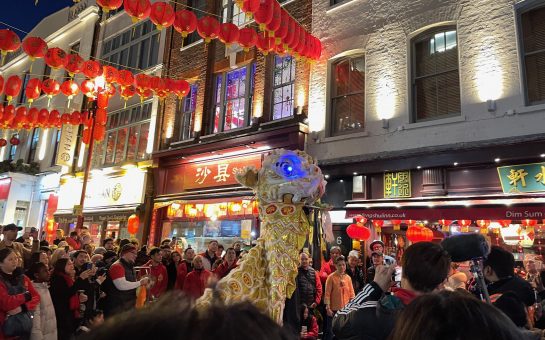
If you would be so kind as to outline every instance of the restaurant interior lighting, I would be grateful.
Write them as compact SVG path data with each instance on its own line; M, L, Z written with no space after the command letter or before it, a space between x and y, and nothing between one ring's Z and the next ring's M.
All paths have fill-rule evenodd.
M341 183L343 183L345 181L342 179L338 181Z
M545 153L543 153L541 154L540 155L541 158L545 158Z
M359 174L357 172L353 172L354 177L355 176Z
M498 163L502 160L500 158L496 158L493 160L497 163Z
M417 169L421 169L422 168L419 164L417 167Z
M327 179L329 179L330 175L329 174L325 174L324 177Z
M454 162L453 165L456 166L460 163L457 162Z

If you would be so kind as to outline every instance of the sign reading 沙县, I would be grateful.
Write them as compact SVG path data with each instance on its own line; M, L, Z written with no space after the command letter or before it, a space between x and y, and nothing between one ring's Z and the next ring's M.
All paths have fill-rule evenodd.
M73 160L76 144L77 138L78 126L73 125L69 124L64 124L62 129L61 136L58 146L58 150L57 157L55 161L56 165L70 167L73 165Z
M503 192L506 193L516 193L545 192L545 162L538 163L515 165L505 166L497 168Z
M410 171L399 171L395 172L384 172L384 198L404 198L411 197L411 180Z

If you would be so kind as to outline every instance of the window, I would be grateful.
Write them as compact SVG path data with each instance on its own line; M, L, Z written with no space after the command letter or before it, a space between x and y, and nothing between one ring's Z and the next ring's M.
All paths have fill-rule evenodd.
M58 152L58 149L61 137L61 130L59 129L56 130L55 141L53 157L51 162L51 166L55 166L56 164L56 160Z
M244 13L236 3L236 1L232 0L223 0L222 15L222 22L227 23L225 22L230 22L240 27L250 22L251 18Z
M193 127L193 122L196 105L197 95L197 85L193 83L190 87L190 91L188 95L182 99L181 107L182 109L181 115L180 130L180 134L179 141L191 139L192 135Z
M197 18L199 19L207 15L207 1L197 0L187 0L187 7L196 14ZM184 46L194 43L202 39L196 29L193 33L189 34L187 38L184 41Z
M31 163L35 161L36 156L36 152L38 148L39 141L41 129L39 128L34 128L32 134L30 147L28 160L27 163Z
M15 103L22 105L24 105L26 101L26 92L25 90L29 80L30 80L30 75L28 71L24 73L22 80L21 91L20 89L19 100Z
M255 63L235 70L217 75L215 79L215 89L214 122L213 133L226 131L247 126L249 121L249 113L251 110L251 100L253 93L253 79L255 72Z
M443 29L429 31L415 38L412 45L413 49L412 53L413 63L412 77L413 117L414 121L430 120L460 114L460 90L458 64L457 34L455 28L441 28Z
M52 71L51 67L49 65L45 64L45 66L42 79L43 80L50 78Z
M296 63L293 57L289 56L282 57L275 55L274 57L273 86L273 120L275 120L293 116L294 112L294 91L295 69L295 65Z
M16 160L15 159L17 149L17 145L13 145L10 143L10 144L8 159L10 161ZM12 135L10 139L13 138L19 138L19 134L17 133L16 133Z
M142 160L147 158L146 150L151 114L151 102L147 103L113 113L108 116L107 129L105 145L101 159L102 165L109 165L118 164L127 161L135 161Z
M527 103L531 105L545 103L545 6L535 8L521 14L522 38L522 48L523 64L525 73L526 97Z
M339 60L334 63L332 67L331 112L331 128L332 134L337 134L348 133L364 128L365 114L365 61L364 56L350 56Z
M101 58L108 61L113 66L120 69L132 68L147 69L157 64L158 60L160 32L154 29L150 20L146 20L105 41Z

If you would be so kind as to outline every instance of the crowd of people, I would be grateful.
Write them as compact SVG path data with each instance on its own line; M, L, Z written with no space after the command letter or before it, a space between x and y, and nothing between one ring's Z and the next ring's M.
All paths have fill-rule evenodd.
M542 305L545 300L544 273L536 261L528 261L518 268L512 253L495 245L482 264L491 304L483 302L483 289L477 285L469 271L467 263L452 263L449 255L440 245L429 242L416 243L406 249L400 262L384 253L384 244L380 241L371 242L369 258L363 258L358 251L350 251L346 259L336 245L329 250L329 259L315 269L308 251L301 251L295 291L286 302L282 328L247 304L228 306L216 305L205 313L196 314L192 302L204 294L205 289L231 272L245 253L240 242L226 248L214 240L209 241L205 250L199 253L190 247L180 250L175 239L164 239L159 247L140 246L136 239L105 239L96 246L86 229L64 236L60 229L51 245L38 239L37 230L33 229L16 239L20 227L10 224L3 227L3 239L0 243L0 339L72 339L79 338L100 339L117 337L129 328L137 336L164 334L168 338L211 338L214 333L231 340L248 331L256 339L356 340L366 339L544 339L545 318ZM158 319L157 308L161 308L161 316L183 312L187 314ZM191 319L212 326L196 328ZM224 325L232 321L238 323L240 331L233 325Z

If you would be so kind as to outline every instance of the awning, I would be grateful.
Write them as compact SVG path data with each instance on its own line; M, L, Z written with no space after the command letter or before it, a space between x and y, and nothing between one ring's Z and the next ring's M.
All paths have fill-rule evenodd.
M513 220L530 219L540 220L545 218L545 197L525 197L521 198L511 197L504 197L500 198L496 196L478 198L463 198L415 199L404 201L377 200L373 201L346 201L347 218L351 218L357 215L362 215L367 218L388 220L393 219L435 220L444 219L454 220L463 219L509 219Z

